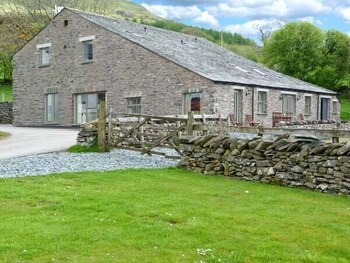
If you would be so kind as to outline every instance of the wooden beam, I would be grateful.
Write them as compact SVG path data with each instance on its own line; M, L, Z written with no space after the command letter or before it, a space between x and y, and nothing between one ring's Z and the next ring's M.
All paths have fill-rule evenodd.
M141 122L137 125L137 126L132 129L126 134L122 137L117 140L115 144L117 147L117 143L118 144L131 135L131 134L148 121L150 120L150 118L146 118Z

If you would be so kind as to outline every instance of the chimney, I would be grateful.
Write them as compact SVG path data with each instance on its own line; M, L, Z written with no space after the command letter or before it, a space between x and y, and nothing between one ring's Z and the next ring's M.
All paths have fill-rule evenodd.
M55 4L55 10L54 11L55 15L59 14L64 8L63 6L56 6Z

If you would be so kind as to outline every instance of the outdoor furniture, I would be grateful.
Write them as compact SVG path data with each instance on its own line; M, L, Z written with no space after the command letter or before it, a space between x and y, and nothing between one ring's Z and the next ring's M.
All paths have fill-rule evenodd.
M292 115L283 113L281 112L272 112L272 119L273 127L275 127L275 125L281 121L290 122L292 118Z
M258 125L259 123L258 122L254 122L252 116L253 115L248 115L250 114L246 115L246 119L249 125L249 126L253 127Z

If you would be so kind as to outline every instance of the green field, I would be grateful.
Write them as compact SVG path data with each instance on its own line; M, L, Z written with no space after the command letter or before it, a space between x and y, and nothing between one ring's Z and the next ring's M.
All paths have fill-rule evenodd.
M350 98L344 97L340 97L341 105L341 110L340 115L341 113L341 119L344 120L350 120Z
M2 102L4 98L4 101L11 101L13 100L12 91L12 86L1 86L0 84L0 102Z
M205 176L173 168L169 169L116 171L103 173L94 172L8 179L0 179L0 262L7 262L348 262L350 254L350 201L348 197L323 194L309 191L233 180L217 176Z

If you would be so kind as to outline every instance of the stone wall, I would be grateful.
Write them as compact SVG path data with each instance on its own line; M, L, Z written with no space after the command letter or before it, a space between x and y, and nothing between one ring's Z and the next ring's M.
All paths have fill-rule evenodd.
M12 102L1 102L0 105L0 124L12 124L13 118L13 106Z
M350 145L342 144L326 144L320 141L297 141L287 138L279 138L275 141L271 141L258 137L248 140L233 139L226 136L218 136L210 135L188 141L188 143L182 145L184 156L180 163L182 167L206 174L210 174L217 173L236 178L253 181L283 185L291 187L298 187L311 189L324 192L340 193L350 195Z

